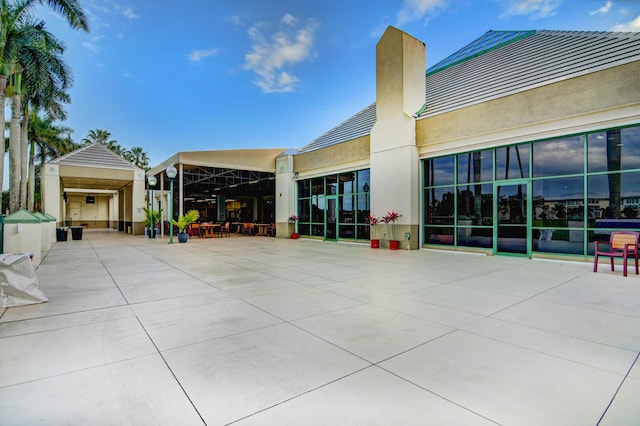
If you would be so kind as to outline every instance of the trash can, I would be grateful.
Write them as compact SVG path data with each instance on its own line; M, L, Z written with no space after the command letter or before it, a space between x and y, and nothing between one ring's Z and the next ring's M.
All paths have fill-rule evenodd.
M56 229L56 239L58 242L63 241L67 241L68 228L59 227L57 228Z
M75 240L82 240L82 235L83 227L81 226L73 226L71 227L70 227L72 235L72 239Z

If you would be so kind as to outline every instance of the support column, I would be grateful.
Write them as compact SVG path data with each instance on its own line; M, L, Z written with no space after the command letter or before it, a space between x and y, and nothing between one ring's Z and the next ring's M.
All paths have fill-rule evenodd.
M402 215L395 227L395 239L400 241L400 247L416 249L419 245L420 213L420 171L418 153L416 142L416 121L414 115L425 103L426 51L424 43L393 27L388 27L376 48L376 91L377 95L376 106L377 120L371 131L370 145L371 179L371 213L377 216L384 216L387 212L394 211ZM382 232L381 244L388 246L389 236L385 225L379 228ZM410 239L406 238L406 233L410 233Z
M276 193L275 210L276 232L276 237L281 238L290 238L290 232L288 218L296 213L296 176L294 172L294 150L290 149L280 156L276 158L276 172L275 189Z

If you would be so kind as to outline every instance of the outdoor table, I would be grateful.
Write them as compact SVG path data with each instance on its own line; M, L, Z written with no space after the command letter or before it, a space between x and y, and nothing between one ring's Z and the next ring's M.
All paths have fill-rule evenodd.
M216 228L221 228L221 224L200 224L200 226L204 231L203 237L206 238L211 238L215 237L215 234Z
M258 223L255 225L258 229L257 236L268 236L268 234L266 232L266 228L271 224L263 223Z

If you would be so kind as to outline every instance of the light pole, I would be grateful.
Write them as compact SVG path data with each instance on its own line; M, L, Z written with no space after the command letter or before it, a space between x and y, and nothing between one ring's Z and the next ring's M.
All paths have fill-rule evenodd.
M154 200L154 188L157 182L156 176L150 175L147 180L151 191L150 204L150 223L149 238L155 238L155 228L153 208Z
M172 224L173 216L173 182L177 174L177 170L172 163L166 170L166 174L170 181L170 199L168 203L169 216L170 234L169 244L173 244L173 222Z

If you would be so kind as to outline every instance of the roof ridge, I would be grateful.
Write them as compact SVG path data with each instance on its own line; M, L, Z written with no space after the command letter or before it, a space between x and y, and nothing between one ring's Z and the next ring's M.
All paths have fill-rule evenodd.
M96 141L77 149L53 160L49 161L49 163L56 164L62 164L68 162L69 160L73 161L74 157L81 157L83 153L89 155L91 154L86 152L93 148L98 149L105 155L109 156L114 162L119 162L121 167L119 167L115 164L110 165L118 168L125 167L134 170L140 169L132 163L128 161L118 154L110 149L104 144ZM105 167L110 167L109 165L101 164ZM96 164L93 164L93 166L100 167Z

